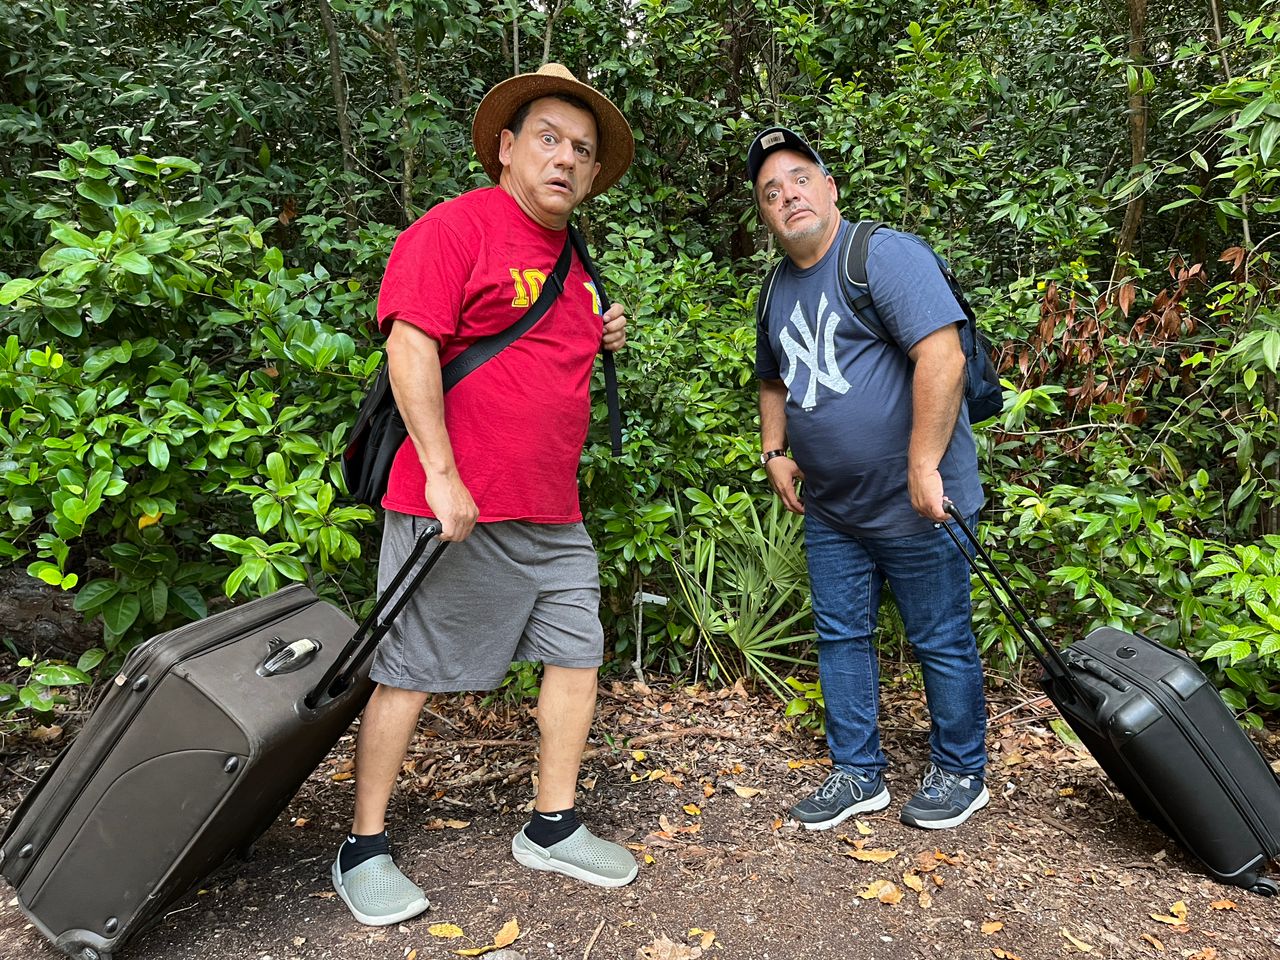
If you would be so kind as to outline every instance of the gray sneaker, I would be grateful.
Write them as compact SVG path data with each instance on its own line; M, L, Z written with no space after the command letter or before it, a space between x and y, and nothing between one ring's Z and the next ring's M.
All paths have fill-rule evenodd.
M430 905L422 889L413 883L397 868L389 855L381 854L359 864L343 873L336 858L331 871L333 887L359 923L374 926L383 926L403 921L426 911Z
M607 887L619 887L630 883L638 874L638 866L630 853L619 845L596 837L583 825L570 836L545 848L529 840L522 829L512 839L512 853L517 862L526 867L538 870L558 872L595 885Z
M983 780L975 776L963 776L945 771L930 762L924 775L921 788L902 809L900 819L905 824L924 829L942 829L954 827L964 822L975 812L989 804L989 794Z
M839 824L854 814L882 810L890 803L890 796L880 774L871 779L864 779L846 770L835 767L814 793L791 808L788 815L797 820L808 830L826 830Z

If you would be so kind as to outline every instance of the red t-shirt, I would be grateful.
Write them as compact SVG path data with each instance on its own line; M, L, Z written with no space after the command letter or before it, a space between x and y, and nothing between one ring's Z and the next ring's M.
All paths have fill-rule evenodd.
M544 523L569 523L581 520L576 474L589 423L591 367L600 347L604 324L593 284L575 254L564 289L548 312L528 331L445 394L445 421L460 477L478 506L480 522L519 520ZM500 332L519 320L535 300L563 248L567 232L547 229L530 219L504 189L494 187L475 190L436 206L398 236L380 288L377 312L382 331L388 334L394 321L409 322L440 343L442 366L481 337ZM388 509L420 516L433 516L425 500L425 475L410 438L397 454L382 503Z

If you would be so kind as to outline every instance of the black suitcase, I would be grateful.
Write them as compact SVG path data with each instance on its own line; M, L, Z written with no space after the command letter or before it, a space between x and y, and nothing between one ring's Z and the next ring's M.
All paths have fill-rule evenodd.
M440 527L432 521L403 568L358 629L346 615L299 585L150 639L131 652L81 732L48 769L15 812L0 843L0 874L15 887L22 910L57 949L79 960L104 960L230 856L247 850L272 823L366 703L369 694L368 659L380 637L443 551L444 543L418 564Z
M955 508L948 505L949 512L983 560L986 570L965 550L973 568L1043 668L1042 687L1067 722L1139 815L1155 824L1200 860L1216 880L1270 897L1280 890L1275 881L1263 875L1269 861L1280 853L1280 783L1206 677L1189 657L1146 637L1106 627L1096 629L1061 653L1053 646ZM1003 598L986 573L994 574L1004 589ZM943 525L962 550L963 544L950 525ZM1021 616L1015 616L1007 601L1011 601Z

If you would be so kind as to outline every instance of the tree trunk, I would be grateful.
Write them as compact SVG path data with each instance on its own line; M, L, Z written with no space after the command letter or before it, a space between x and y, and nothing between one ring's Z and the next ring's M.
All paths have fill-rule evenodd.
M366 24L361 23L360 27L384 52L391 64L396 75L402 102L402 140L403 168L401 194L403 225L411 224L415 218L413 207L413 184L415 169L415 160L412 138L413 132L409 112L409 101L413 92L407 68L399 53L393 27L389 22L383 32L379 33Z
M342 69L339 37L334 23L331 5L328 0L317 0L319 10L328 42L331 85L336 106L339 132L343 153L344 172L355 173L356 165L352 141L351 127L347 109L347 98L346 81Z
M1131 154L1131 176L1137 176L1146 156L1149 102L1144 80L1146 0L1127 0L1130 30L1129 45L1129 63L1138 73L1137 83L1130 93L1128 111ZM1117 241L1116 259L1111 280L1111 296L1118 302L1120 288L1130 276L1130 258L1135 246L1145 205L1145 192L1138 190L1132 193L1126 206L1125 216Z

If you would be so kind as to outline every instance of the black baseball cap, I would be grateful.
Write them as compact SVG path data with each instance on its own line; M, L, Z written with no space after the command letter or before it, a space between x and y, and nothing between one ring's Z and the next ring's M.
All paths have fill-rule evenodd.
M775 126L764 130L755 137L748 150L747 159L748 180L754 185L761 166L768 155L779 149L788 149L812 159L821 169L824 175L828 175L827 168L815 150L801 137L793 131L785 127Z

